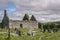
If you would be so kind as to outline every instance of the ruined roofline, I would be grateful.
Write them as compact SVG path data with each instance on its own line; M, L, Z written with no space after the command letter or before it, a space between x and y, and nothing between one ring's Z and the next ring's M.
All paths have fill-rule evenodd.
M17 22L29 22L32 20L27 21L19 20L10 20L8 21ZM37 22L38 21L31 21L33 22Z
M30 19L32 21L37 21L35 16L33 14Z

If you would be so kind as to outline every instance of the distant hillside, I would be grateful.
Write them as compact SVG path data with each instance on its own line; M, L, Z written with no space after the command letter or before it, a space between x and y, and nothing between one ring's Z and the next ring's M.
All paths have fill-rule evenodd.
M57 22L52 22L50 23L55 23L60 24L60 21L55 21Z
M58 22L53 22L56 23L60 24L60 21L56 21Z

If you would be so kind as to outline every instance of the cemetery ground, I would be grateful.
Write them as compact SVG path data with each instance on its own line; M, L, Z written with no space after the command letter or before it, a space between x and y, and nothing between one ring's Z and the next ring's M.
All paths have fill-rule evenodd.
M40 29L36 29L32 30L37 32L33 32L36 34L33 36L28 36L27 33L28 29L24 28L19 28L18 30L22 31L23 33L23 35L21 36L15 36L11 34L10 35L10 40L60 40L60 31L53 33L55 32L48 33L47 31L44 33L42 33ZM0 29L0 40L8 40L7 37L8 37L7 32L8 34L7 29ZM10 33L15 33L14 30L15 29L10 29ZM5 31L7 33L4 33ZM3 33L1 33L2 31Z

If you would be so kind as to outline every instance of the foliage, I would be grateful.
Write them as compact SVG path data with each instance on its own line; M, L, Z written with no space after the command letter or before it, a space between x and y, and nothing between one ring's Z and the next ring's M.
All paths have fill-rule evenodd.
M60 40L60 31L55 33L54 32L50 33L47 32L43 33L39 31L41 30L37 29L33 29L36 31L37 31L35 36L29 36L25 35L21 36L15 36L11 35L10 38L12 40L41 40L39 39L44 40ZM7 38L7 34L0 34L0 40L9 40ZM26 29L23 30L21 29L24 33Z
M47 30L48 26L50 29L57 28L57 25L59 24L53 23L45 23L44 25L44 29L45 27Z
M3 28L3 26L1 22L0 24L0 28Z
M23 18L23 20L29 20L29 16L30 15L26 14L25 15Z
M50 28L52 29L57 28L57 25L59 25L55 23L51 23Z
M41 28L42 24L43 23L38 22L38 28Z
M1 26L2 24L1 28L4 28L4 20L2 20Z

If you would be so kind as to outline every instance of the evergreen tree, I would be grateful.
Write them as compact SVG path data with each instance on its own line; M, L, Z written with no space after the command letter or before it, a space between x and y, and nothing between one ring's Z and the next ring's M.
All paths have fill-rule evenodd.
M24 22L26 20L29 20L29 16L30 15L26 14L25 15L23 18Z
M40 28L41 30L42 23L38 22L38 28Z

